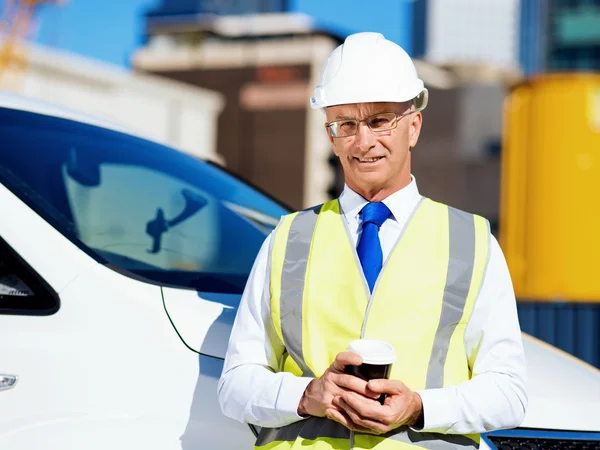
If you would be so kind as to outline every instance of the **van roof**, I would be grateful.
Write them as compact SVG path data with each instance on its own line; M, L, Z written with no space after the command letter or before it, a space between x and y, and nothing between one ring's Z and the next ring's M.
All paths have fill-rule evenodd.
M118 122L105 118L82 112L78 110L44 101L42 100L7 92L0 92L0 108L10 109L30 112L38 114L60 118L105 128L124 133L152 141L157 141L145 135L140 131Z

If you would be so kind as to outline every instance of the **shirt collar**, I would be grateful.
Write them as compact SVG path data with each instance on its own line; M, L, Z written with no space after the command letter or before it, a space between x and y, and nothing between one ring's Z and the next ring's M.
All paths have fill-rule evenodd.
M421 197L417 185L415 177L411 175L411 182L405 187L397 191L385 198L382 202L390 209L391 213L390 218L402 224L407 221L411 213ZM341 208L346 220L350 224L360 222L359 218L359 214L362 209L368 202L366 199L345 185L342 193L339 198Z

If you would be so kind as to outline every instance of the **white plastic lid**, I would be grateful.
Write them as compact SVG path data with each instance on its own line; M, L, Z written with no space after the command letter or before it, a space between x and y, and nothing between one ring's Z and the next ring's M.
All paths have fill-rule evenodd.
M396 360L396 356L394 348L392 345L386 342L378 340L363 339L359 339L351 342L348 347L347 351L359 354L362 358L364 363L369 364L382 365L394 363Z

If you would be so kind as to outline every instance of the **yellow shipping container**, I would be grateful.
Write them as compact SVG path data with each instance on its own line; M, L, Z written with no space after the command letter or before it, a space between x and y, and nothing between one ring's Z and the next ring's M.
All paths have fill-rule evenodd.
M517 294L520 299L588 301L600 301L600 74L577 73L544 75L532 79L515 87L505 101L501 185L500 243L506 256Z

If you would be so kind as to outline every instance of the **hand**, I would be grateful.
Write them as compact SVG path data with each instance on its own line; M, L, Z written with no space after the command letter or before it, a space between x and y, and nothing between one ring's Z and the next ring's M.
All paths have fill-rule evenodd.
M336 406L340 407L354 424L375 434L381 434L404 425L415 425L423 412L421 399L419 395L411 390L400 381L378 379L367 382L367 395L361 395L355 392L346 391L342 394L340 399L335 401ZM377 400L372 400L383 393L387 394L384 404L380 404Z
M379 394L368 392L366 381L352 375L345 374L344 370L347 365L362 365L362 359L358 354L349 352L338 353L335 360L320 378L316 378L309 383L298 406L298 414L302 416L310 415L318 417L326 417L342 424L350 429L363 431L362 428L353 423L347 415L345 411L334 403L335 398L339 399L344 393L353 393L360 396L370 395L371 399L378 398Z

